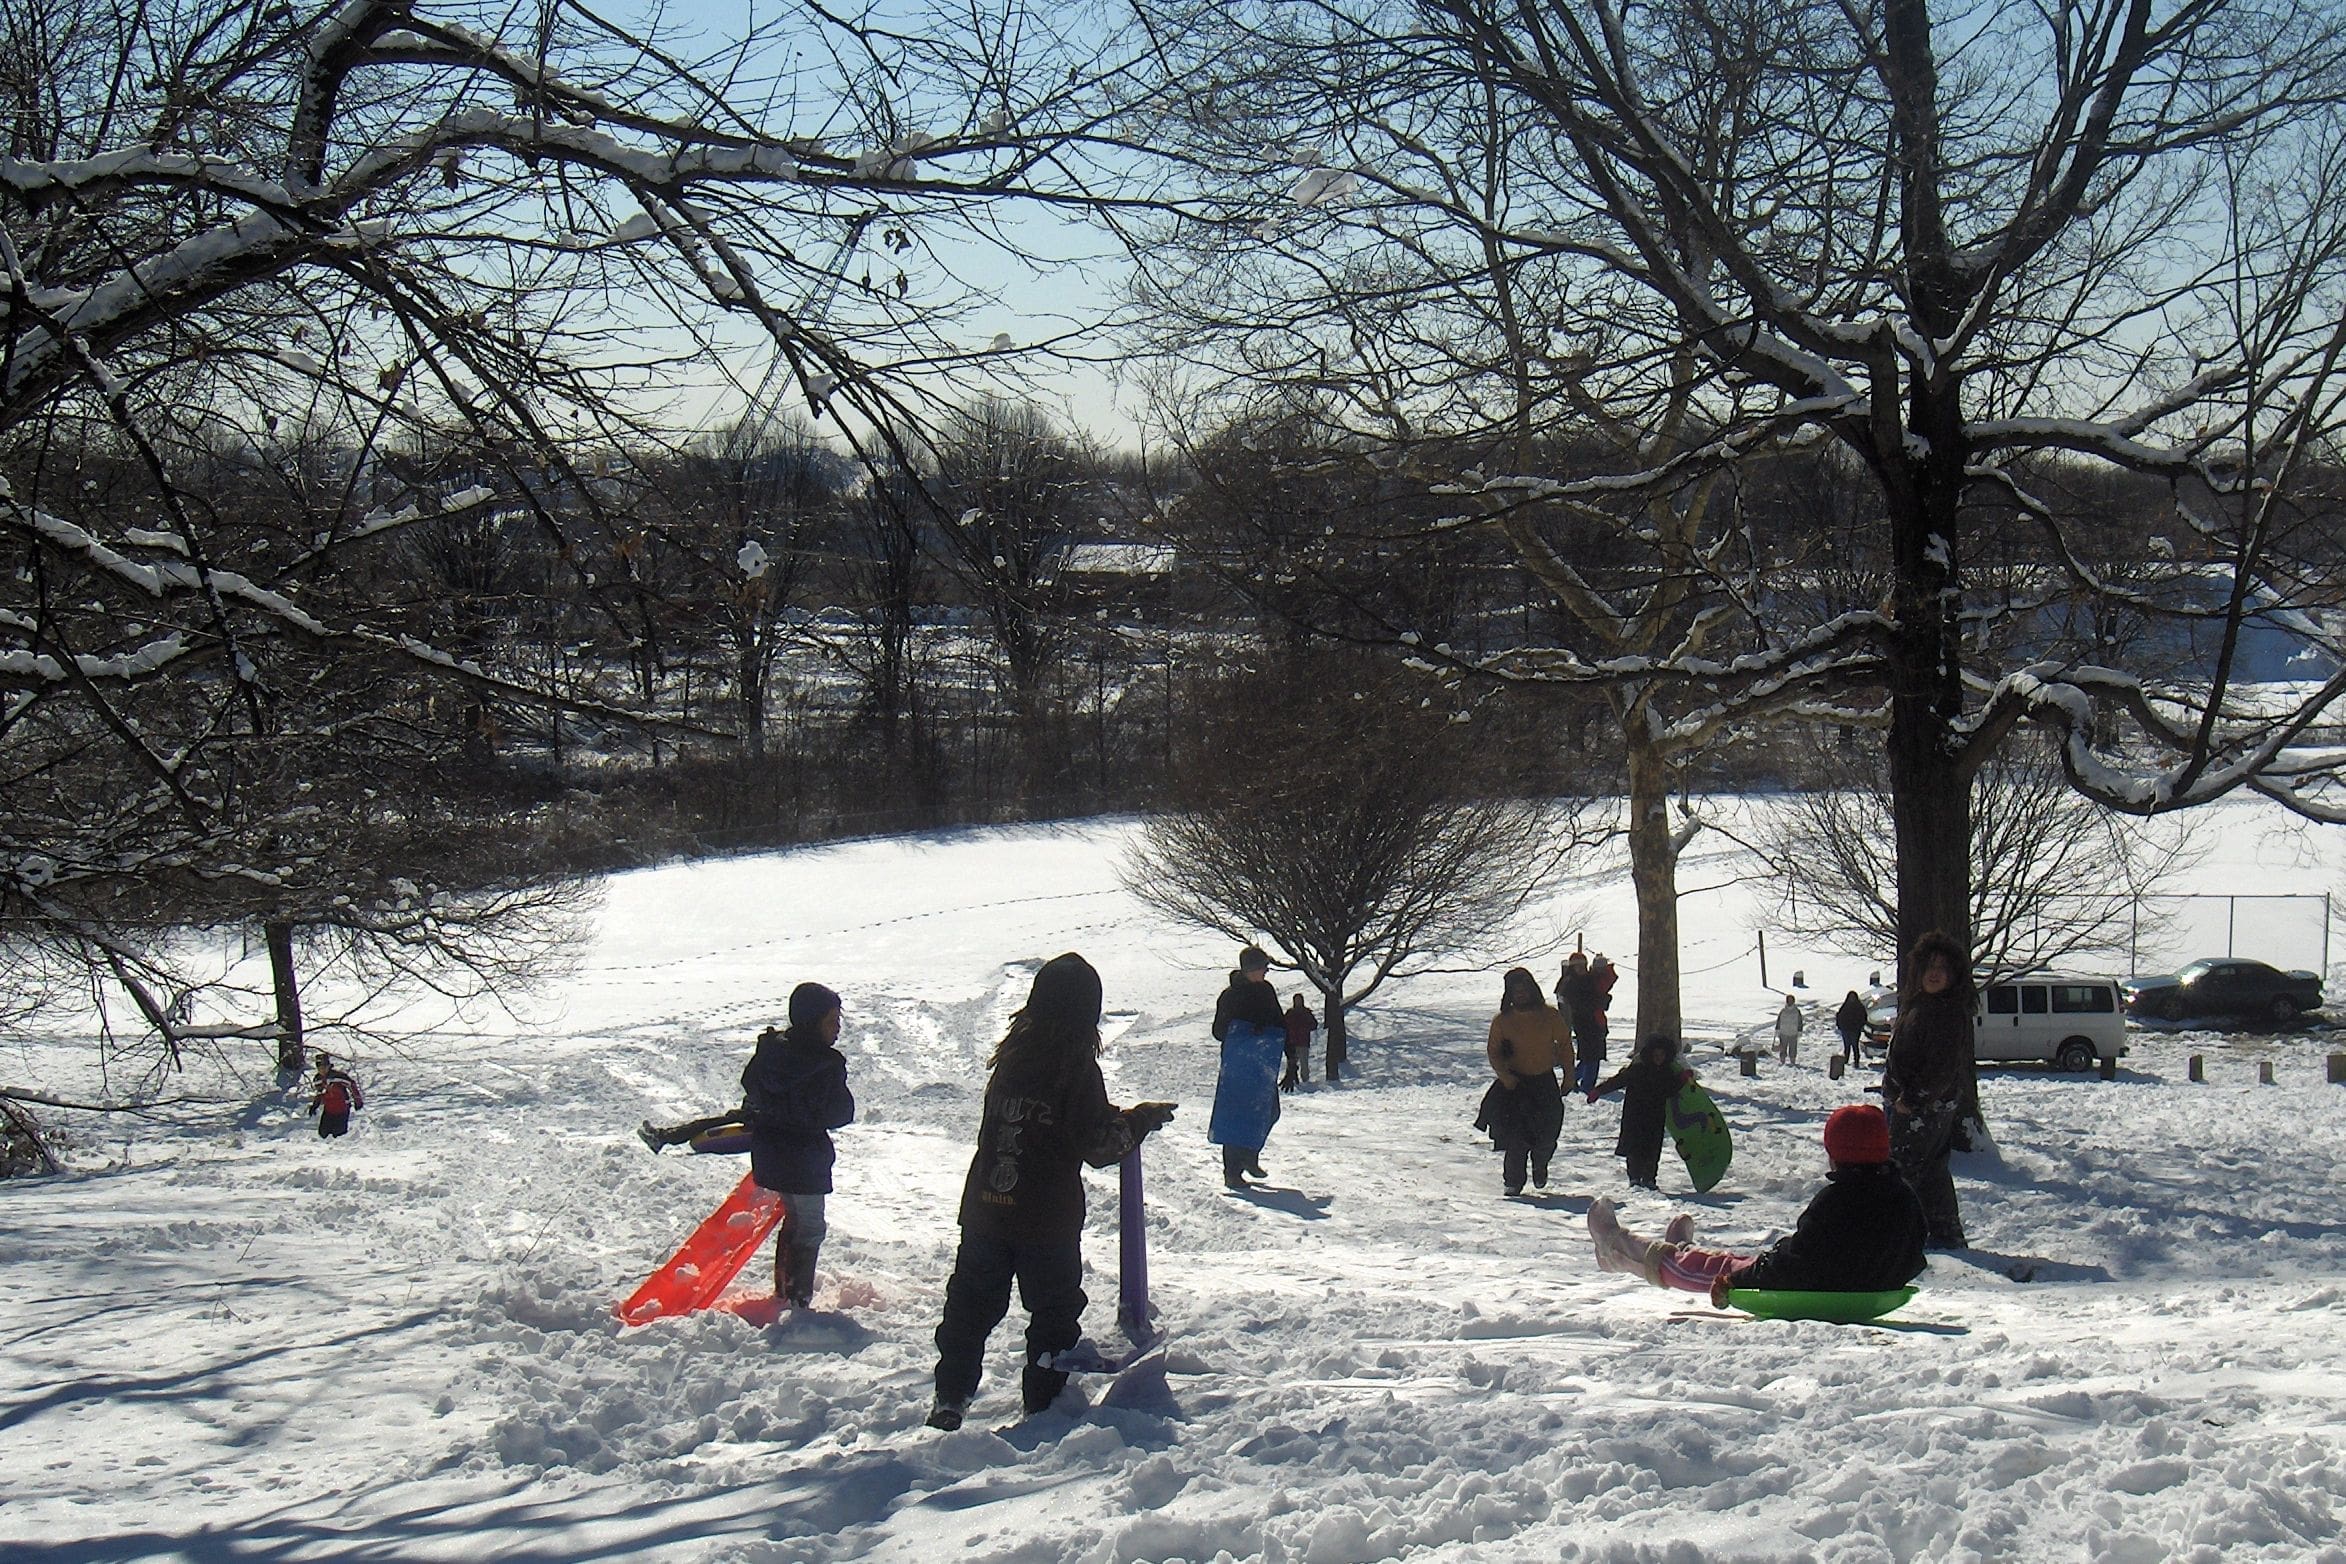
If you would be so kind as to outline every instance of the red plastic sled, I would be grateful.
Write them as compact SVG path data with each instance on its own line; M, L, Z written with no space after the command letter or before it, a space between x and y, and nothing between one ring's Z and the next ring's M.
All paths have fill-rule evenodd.
M615 1308L621 1322L634 1327L661 1318L686 1314L713 1305L780 1222L784 1211L779 1196L758 1186L752 1176L745 1176L727 1199L693 1231L676 1253Z

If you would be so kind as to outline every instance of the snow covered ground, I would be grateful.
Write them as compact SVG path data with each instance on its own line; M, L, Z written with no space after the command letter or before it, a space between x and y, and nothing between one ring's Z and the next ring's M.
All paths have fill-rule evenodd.
M1203 1136L1215 1055L1204 1025L1233 952L1147 915L1115 883L1120 823L868 842L618 877L581 973L527 1022L439 1026L358 1065L371 1099L349 1140L325 1142L262 1081L205 1073L164 1117L98 1127L64 1176L0 1186L0 1558L901 1561L1350 1560L2315 1560L2346 1564L2346 1172L2321 1056L2346 1040L2137 1033L2118 1082L2015 1070L1986 1077L1999 1151L1958 1160L1972 1253L1938 1257L1898 1330L1746 1321L1594 1269L1583 1217L1591 1194L1622 1195L1613 1104L1572 1107L1549 1194L1502 1201L1496 1156L1470 1131L1498 974L1423 978L1358 1018L1358 1081L1294 1097L1264 1156L1272 1188L1227 1196ZM1161 1384L1079 1381L1098 1404L1016 1421L1016 1307L964 1431L921 1427L956 1198L988 1052L1038 960L1073 947L1106 977L1111 1094L1179 1099L1182 1117L1147 1149L1154 1292L1173 1339ZM646 1153L632 1126L727 1107L752 1036L806 977L840 989L860 1122L845 1133L817 1312L764 1329L723 1313L622 1331L609 1309L745 1171L740 1160ZM1798 967L1819 1010L1802 1064L1743 1081L1717 1047L1773 1013L1750 952L1759 908L1732 844L1709 837L1687 867L1688 1005L1699 1064L1738 1134L1735 1168L1717 1192L1625 1201L1633 1228L1691 1210L1705 1236L1741 1246L1787 1227L1821 1176L1820 1118L1860 1084L1826 1079L1827 1013L1872 965L1768 943L1776 984ZM2300 834L2244 803L2220 820L2198 889L2336 889L2346 833ZM1552 919L1627 963L1634 955L1626 880L1607 871L1570 888ZM0 1079L88 1090L86 1039L10 1041ZM1088 1240L1094 1333L1114 1341L1114 1185L1097 1178Z

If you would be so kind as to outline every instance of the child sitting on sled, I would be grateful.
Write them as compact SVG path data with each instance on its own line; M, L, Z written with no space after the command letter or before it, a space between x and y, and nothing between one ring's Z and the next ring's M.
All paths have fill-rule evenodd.
M1904 1285L1924 1269L1924 1219L1919 1199L1889 1159L1889 1126L1881 1108L1869 1104L1839 1107L1827 1118L1822 1136L1831 1165L1826 1184L1800 1216L1794 1232L1755 1256L1693 1246L1691 1216L1674 1216L1659 1241L1639 1238L1621 1227L1610 1200L1593 1201L1588 1218L1600 1270L1638 1274L1656 1286L1706 1294L1721 1307L1731 1287L1832 1292L1884 1292Z

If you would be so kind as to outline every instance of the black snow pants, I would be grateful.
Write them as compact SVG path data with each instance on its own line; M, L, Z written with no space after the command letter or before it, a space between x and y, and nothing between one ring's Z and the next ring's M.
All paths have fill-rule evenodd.
M1047 1408L1065 1385L1067 1373L1040 1366L1037 1360L1075 1345L1081 1334L1080 1317L1088 1301L1081 1284L1083 1267L1080 1241L1058 1244L1027 1244L964 1232L947 1288L944 1314L934 1338L939 1355L933 1383L938 1400L965 1404L980 1383L986 1340L1007 1312L1013 1279L1030 1318L1025 1337L1027 1365L1022 1376L1022 1400L1028 1413Z
M1952 1102L1907 1113L1892 1112L1892 1159L1918 1196L1925 1215L1927 1245L1937 1249L1966 1248L1966 1240L1949 1164L1959 1108Z

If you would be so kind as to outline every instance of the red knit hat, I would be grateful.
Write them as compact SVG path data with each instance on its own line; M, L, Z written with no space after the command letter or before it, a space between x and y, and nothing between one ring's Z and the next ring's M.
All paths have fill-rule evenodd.
M1836 1164L1879 1164L1890 1160L1890 1137L1887 1119L1879 1107L1868 1104L1842 1106L1828 1116L1823 1131L1823 1141L1830 1160Z

